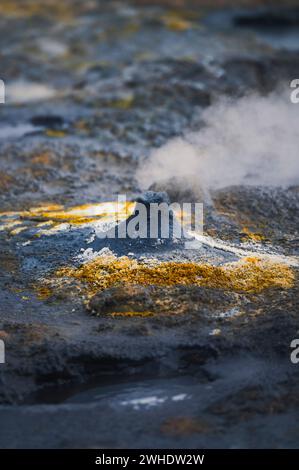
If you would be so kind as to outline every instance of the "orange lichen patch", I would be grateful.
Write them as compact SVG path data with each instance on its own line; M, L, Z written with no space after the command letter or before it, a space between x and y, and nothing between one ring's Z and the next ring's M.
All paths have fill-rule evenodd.
M48 137L55 138L62 138L66 136L67 135L66 132L65 132L61 130L57 130L49 129L45 131L45 133Z
M161 17L161 19L165 26L169 29L175 31L185 31L191 28L192 24L181 11L169 11Z
M45 286L40 286L35 288L36 293L39 300L46 300L52 296L52 291L49 287Z
M98 256L93 260L84 264L77 268L66 267L57 271L56 276L64 278L75 278L87 284L89 294L120 284L153 285L160 286L193 285L232 290L238 292L256 293L271 287L292 288L294 281L294 272L286 265L272 262L257 258L246 258L234 263L227 264L220 266L215 266L208 264L201 264L190 262L162 262L156 265L149 265L124 257L117 258L113 255Z
M52 163L53 159L53 155L49 152L45 152L35 155L31 158L31 162L34 164L49 165Z
M129 311L127 312L112 312L110 315L113 317L151 317L155 315L155 313L150 311L142 311L144 312L136 311Z
M196 433L206 433L211 431L211 427L205 422L201 422L190 417L178 417L176 418L172 418L164 422L161 428L161 432L164 434L176 436L186 435L190 435Z
M252 232L249 228L245 227L244 227L242 231L242 232L245 236L244 238L249 240L255 243L260 243L265 240L265 238L262 234L254 232Z
M135 206L134 202L117 202L107 202L95 204L88 204L76 206L68 209L61 205L51 204L39 207L33 207L26 211L14 212L6 212L0 213L0 230L9 230L12 235L16 234L23 230L36 227L38 235L51 233L69 228L72 225L77 225L92 224L96 222L105 222L103 223L113 222L118 223L126 219L133 214ZM14 229L18 227L17 231ZM11 231L13 228L14 232Z
M55 0L45 0L41 2L34 0L1 0L0 9L0 14L5 16L12 17L29 17L37 15L42 16L52 17L56 19L68 20L74 17L72 5L70 1L66 0L62 2Z

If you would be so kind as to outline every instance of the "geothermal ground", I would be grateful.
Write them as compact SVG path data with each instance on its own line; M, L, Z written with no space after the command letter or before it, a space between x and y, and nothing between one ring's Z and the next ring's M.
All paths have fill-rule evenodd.
M269 9L206 9L195 2L174 8L161 2L148 2L0 1L1 76L6 86L6 103L0 105L0 258L1 262L0 317L0 338L5 342L6 364L0 364L0 446L6 448L80 447L105 448L210 448L297 447L299 434L299 368L290 362L290 342L299 335L298 292L299 185L295 162L286 160L284 166L292 165L292 183L287 172L282 185L264 184L258 158L249 184L239 175L234 185L218 184L202 192L200 175L195 172L192 181L170 162L171 181L151 179L148 193L142 182L147 160L152 175L156 173L154 151L178 137L191 132L200 135L206 113L221 98L239 99L252 93L266 97L277 89L288 92L290 81L299 77L299 10ZM118 194L126 194L127 202L117 214L121 224L135 212L135 201L199 201L204 203L204 233L189 249L179 240L106 240L96 235L114 213ZM248 136L248 143L264 134ZM279 126L276 135L283 141Z

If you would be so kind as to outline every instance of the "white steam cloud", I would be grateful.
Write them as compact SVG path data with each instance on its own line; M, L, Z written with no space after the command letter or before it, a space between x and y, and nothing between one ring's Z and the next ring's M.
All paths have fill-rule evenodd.
M233 101L225 100L210 107L202 115L205 126L200 131L187 134L181 138L175 138L159 149L154 151L138 170L138 178L144 188L148 188L152 183L158 183L180 177L194 186L194 179L201 189L216 189L233 185L260 185L287 186L299 184L299 106L291 103L290 97L275 93L265 97L254 95L249 96Z

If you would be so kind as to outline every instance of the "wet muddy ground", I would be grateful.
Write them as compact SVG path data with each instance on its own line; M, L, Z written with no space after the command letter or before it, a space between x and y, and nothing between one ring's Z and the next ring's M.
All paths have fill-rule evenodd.
M171 447L183 448L298 447L298 417L299 367L290 362L290 342L299 335L298 292L299 186L277 187L235 185L211 191L208 200L204 200L204 237L187 250L176 240L108 240L97 237L99 228L110 220L118 194L126 194L128 202L117 215L122 224L135 212L135 201L173 200L192 195L192 189L153 185L146 194L136 174L139 165L157 148L186 131L202 128L201 113L221 96L240 97L252 91L265 95L299 77L299 10L267 7L210 9L193 2L175 7L158 2L130 2L26 1L2 1L0 7L0 75L6 85L6 104L0 106L0 259L1 263L0 318L0 339L5 341L6 363L0 365L0 447L84 447Z

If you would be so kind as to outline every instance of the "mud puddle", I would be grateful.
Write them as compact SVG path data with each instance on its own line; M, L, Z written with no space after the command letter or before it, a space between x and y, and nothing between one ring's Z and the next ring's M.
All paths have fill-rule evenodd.
M144 411L154 407L163 407L176 403L189 401L199 403L203 406L227 394L235 393L245 387L265 387L270 391L273 386L277 387L277 380L272 378L278 377L280 383L290 377L291 369L284 362L278 361L270 366L268 361L253 357L243 357L238 359L227 358L219 364L213 363L209 365L209 374L205 372L205 368L199 368L198 374L173 375L158 377L156 372L146 376L141 373L131 377L127 375L119 376L111 374L100 378L95 378L85 383L64 385L44 389L27 400L22 404L31 406L42 405L84 405L105 403L114 408L126 408L127 410Z

